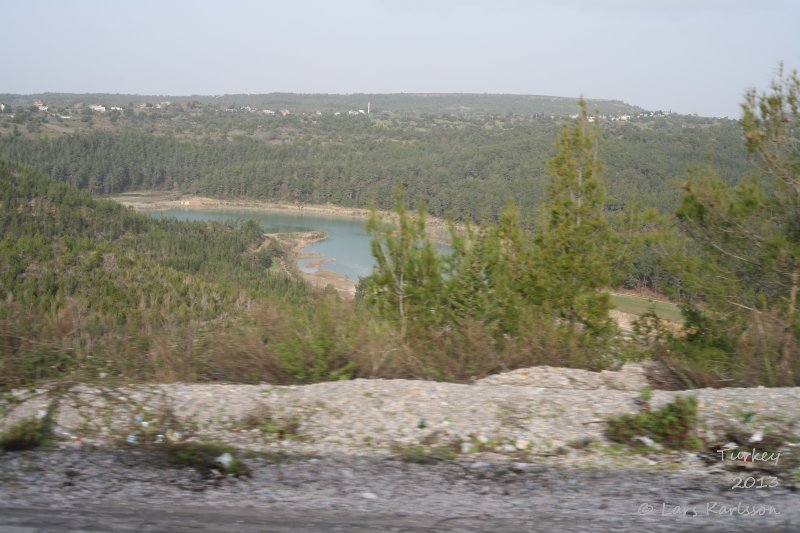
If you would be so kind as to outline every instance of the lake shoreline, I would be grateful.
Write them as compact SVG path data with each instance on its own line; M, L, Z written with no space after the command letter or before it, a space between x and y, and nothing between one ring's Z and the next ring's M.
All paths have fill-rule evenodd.
M237 200L212 198L166 191L133 191L118 195L102 197L117 202L129 208L142 212L152 212L172 210L210 211L223 210L250 211L257 213L279 213L306 214L334 218L367 221L370 216L370 209L337 206L332 204L304 204L241 199ZM291 256L289 263L294 264L295 268L289 268L286 263L280 262L281 269L292 278L297 274L317 289L324 289L330 285L345 299L354 299L357 282L347 275L336 272L326 267L326 263L335 262L337 258L325 256L316 252L302 251L305 247L328 238L324 232L295 232L265 233L266 244L271 239L279 240L288 250ZM433 242L447 244L451 241L447 221L433 217L426 217L426 233ZM298 263L305 259L312 259L308 266L315 268L313 272L304 271ZM396 213L385 211L377 211L384 220L391 220L396 217Z
M272 212L301 214L305 213L334 218L369 220L371 209L339 206L334 204L307 204L241 199L222 199L171 192L133 191L117 195L101 196L101 198L112 200L138 211L163 211L173 209L189 209L198 211L209 210L237 210L261 212ZM447 221L436 217L426 216L426 234L436 243L449 244L451 240ZM378 210L378 214L385 219L392 220L396 215L393 211ZM457 224L456 229L461 230L462 226Z
M268 247L271 242L276 241L287 249L288 255L288 262L278 259L279 266L289 277L294 278L297 274L312 286L318 289L324 289L329 285L333 287L341 297L349 300L355 298L356 282L346 275L338 273L324 266L326 262L333 262L336 258L331 258L317 252L302 251L305 247L328 238L326 232L316 231L309 232L298 232L266 233L262 248ZM305 266L315 268L315 271L305 271L298 263L306 259L312 260ZM295 267L293 268L287 267L287 262Z

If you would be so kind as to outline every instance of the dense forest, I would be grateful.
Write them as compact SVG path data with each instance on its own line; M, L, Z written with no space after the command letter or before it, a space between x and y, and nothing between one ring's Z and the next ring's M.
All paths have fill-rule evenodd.
M741 122L661 115L619 121L592 115L583 101L573 118L322 115L253 116L253 111L212 107L83 112L78 121L25 108L2 116L0 179L0 282L0 386L14 386L55 377L111 376L126 379L306 382L357 377L411 377L462 380L524 366L551 364L597 369L644 357L661 359L677 386L795 384L800 377L798 298L800 276L798 147L800 79L781 75L768 94L747 93ZM393 206L398 218L388 224L374 211L368 225L377 266L359 285L355 302L342 301L333 291L312 291L279 265L287 253L253 224L184 223L152 219L90 196L133 189L166 189L220 196L363 205ZM685 323L679 332L650 312L635 323L633 338L622 338L611 316L608 289L624 282L632 272L660 278L664 290L679 298ZM452 253L441 257L426 236L425 218L431 212L467 222L463 229L451 228Z
M217 197L244 197L304 203L327 203L366 208L373 200L379 208L392 209L394 185L402 183L412 203L424 197L429 212L437 217L452 214L456 220L496 220L508 199L513 197L526 217L533 214L541 202L548 177L545 163L554 153L553 140L565 118L538 117L470 118L431 115L383 117L372 115L270 116L238 110L230 112L211 108L161 109L82 114L80 118L43 120L43 113L18 109L13 117L0 115L0 157L32 166L53 177L99 195L135 190L172 190ZM610 206L617 209L633 201L670 213L678 206L680 194L677 184L685 180L687 167L705 164L709 157L731 184L752 170L741 141L741 133L735 121L671 115L624 121L603 120L601 153L605 163Z

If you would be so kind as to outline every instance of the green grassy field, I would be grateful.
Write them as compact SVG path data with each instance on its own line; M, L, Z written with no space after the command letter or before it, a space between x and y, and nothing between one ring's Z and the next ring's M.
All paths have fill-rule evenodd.
M654 300L643 297L629 295L615 294L611 294L611 300L612 304L615 309L622 312L637 315L641 315L654 308L656 314L662 319L674 322L681 323L682 319L679 309L675 304L658 300Z

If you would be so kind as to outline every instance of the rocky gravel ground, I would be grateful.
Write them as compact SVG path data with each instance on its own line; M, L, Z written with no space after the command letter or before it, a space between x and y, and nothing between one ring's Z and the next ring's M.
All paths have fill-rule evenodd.
M27 418L52 417L57 440L48 449L0 454L0 512L14 508L80 509L90 505L143 506L149 509L233 509L249 517L271 516L300 512L391 518L374 530L391 530L536 531L545 528L569 531L800 530L800 470L792 455L800 453L800 388L712 389L679 392L653 391L652 410L680 395L696 395L699 406L698 434L710 447L707 453L669 452L646 446L636 452L609 441L604 434L608 417L641 410L640 391L647 384L643 367L629 365L618 372L599 373L543 367L515 371L468 384L389 380L359 380L299 386L200 384L124 385L103 382L14 391L0 401L0 432ZM165 459L159 446L188 441L226 443L251 468L248 477L176 467ZM755 450L778 434L782 440L781 457L760 461L719 460L714 449L733 438Z

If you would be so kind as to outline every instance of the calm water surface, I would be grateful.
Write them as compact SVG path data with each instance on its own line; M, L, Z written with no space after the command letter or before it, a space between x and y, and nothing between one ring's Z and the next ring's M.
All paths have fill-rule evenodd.
M159 218L176 218L180 220L200 221L215 220L220 221L243 220L257 220L267 233L280 232L323 231L328 235L327 239L307 246L303 250L307 252L316 252L333 260L325 263L326 268L349 277L355 281L370 274L374 263L370 250L370 238L365 229L365 221L358 219L326 217L318 215L293 212L261 212L241 210L207 210L174 209L150 212L151 216ZM314 271L313 267L309 268L307 264L314 259L304 259L299 262L299 268L307 272Z

